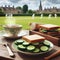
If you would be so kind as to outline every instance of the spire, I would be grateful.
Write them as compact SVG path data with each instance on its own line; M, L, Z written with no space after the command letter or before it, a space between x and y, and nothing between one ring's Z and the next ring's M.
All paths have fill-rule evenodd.
M7 7L7 5L4 6Z
M13 4L13 8L14 10L14 6Z
M40 1L39 11L42 11L42 5L41 0Z

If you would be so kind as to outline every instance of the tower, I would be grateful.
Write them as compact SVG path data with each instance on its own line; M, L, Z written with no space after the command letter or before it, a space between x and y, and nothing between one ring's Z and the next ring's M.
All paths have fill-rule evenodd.
M10 8L10 5L8 5L8 8Z
M41 0L40 1L39 11L42 11L42 5Z
M5 5L5 9L7 6L8 5Z
M13 8L14 10L14 5L12 6Z

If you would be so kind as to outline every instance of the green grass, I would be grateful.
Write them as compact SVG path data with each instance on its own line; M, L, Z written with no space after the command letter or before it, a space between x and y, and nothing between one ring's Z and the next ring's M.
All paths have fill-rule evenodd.
M17 16L15 17L14 17L16 21L16 24L22 24L23 25L23 29L29 29L29 23L34 22L36 22L44 24L53 24L60 25L60 17L54 18L56 17L50 17L52 18L45 17L41 18L39 17L35 17L33 20L31 16ZM6 25L5 20L7 23L6 18L6 17L0 17L0 24L4 25L5 23ZM4 28L0 27L0 30Z

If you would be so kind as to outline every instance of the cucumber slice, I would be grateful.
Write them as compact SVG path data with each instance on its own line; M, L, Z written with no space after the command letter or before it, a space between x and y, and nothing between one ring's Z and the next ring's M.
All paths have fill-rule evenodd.
M27 47L27 50L33 52L31 51L35 50L35 46L31 45Z
M16 47L20 50L25 50L27 48L22 45L19 45Z
M49 48L46 46L42 46L41 45L40 50L44 52L48 51Z
M32 43L32 45L39 45L39 43Z
M21 38L21 40L17 40L16 43L18 44L22 44L24 42Z
M45 32L44 33L48 31L44 29L42 29L41 32Z
M21 43L25 46L27 46L31 43L29 43L25 41L26 42Z
M41 50L37 48L32 52L37 53Z
M50 42L47 40L46 39L43 43L44 45L49 46L50 46Z

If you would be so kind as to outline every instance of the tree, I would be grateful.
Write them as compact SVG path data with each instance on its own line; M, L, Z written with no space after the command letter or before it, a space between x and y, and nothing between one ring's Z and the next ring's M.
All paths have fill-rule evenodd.
M3 14L4 13L0 7L0 14Z
M17 7L15 8L17 9L21 9L19 10L23 9L19 6Z
M23 13L27 13L28 9L28 5L24 5L23 8Z
M32 10L28 10L28 13L33 13L33 11Z
M2 9L0 7L0 12L2 12Z

